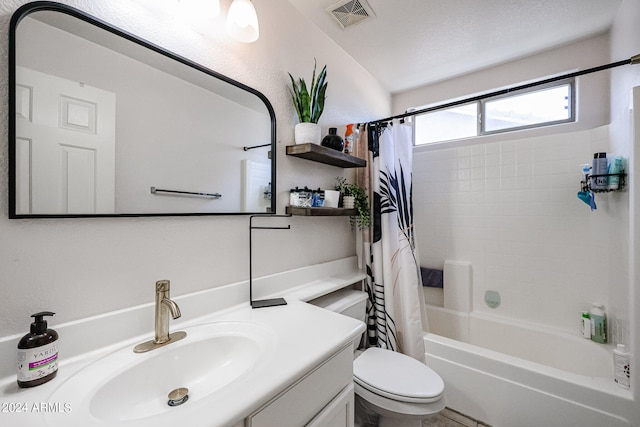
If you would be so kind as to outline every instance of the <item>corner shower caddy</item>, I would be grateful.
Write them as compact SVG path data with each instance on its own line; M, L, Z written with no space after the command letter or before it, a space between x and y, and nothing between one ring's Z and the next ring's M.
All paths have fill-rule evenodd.
M602 193L615 191L619 191L623 190L626 184L626 177L627 175L623 169L620 173L606 174L591 175L587 174L584 180L581 181L581 191L586 192ZM591 178L606 177L615 177L619 177L618 188L614 189L591 189Z

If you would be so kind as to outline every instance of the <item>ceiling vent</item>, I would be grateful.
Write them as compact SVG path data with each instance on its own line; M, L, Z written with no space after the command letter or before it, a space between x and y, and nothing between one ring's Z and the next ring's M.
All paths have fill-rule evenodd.
M368 21L375 18L375 14L369 4L364 0L343 0L325 9L338 23L342 29L346 29L360 23Z

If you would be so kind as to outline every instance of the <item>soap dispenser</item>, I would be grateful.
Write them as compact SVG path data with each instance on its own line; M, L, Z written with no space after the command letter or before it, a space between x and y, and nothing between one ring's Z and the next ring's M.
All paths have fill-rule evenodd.
M58 333L52 329L48 329L44 316L52 316L56 313L44 311L31 315L35 319L30 328L30 333L22 337L18 344L17 369L17 383L19 387L24 388L37 386L45 383L51 380L56 376L58 367Z

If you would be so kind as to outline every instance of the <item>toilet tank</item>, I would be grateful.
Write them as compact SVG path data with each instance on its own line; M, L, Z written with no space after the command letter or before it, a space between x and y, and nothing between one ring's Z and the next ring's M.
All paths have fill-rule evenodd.
M366 292L349 289L342 289L312 300L309 303L346 316L365 322L366 314L366 306L367 294Z

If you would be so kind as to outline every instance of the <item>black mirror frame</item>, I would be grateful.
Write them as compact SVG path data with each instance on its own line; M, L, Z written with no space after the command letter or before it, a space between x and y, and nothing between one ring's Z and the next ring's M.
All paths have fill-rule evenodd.
M8 155L9 159L8 178L8 215L9 219L32 218L84 218L107 217L145 217L192 216L251 215L276 212L276 119L273 107L268 99L260 92L239 82L165 49L79 10L67 5L49 1L35 1L19 7L13 14L10 21L9 41L8 80L9 87L8 126ZM269 113L271 124L271 201L270 212L217 212L185 213L133 213L111 214L16 214L16 143L16 31L21 20L30 14L38 11L52 11L67 14L160 54L168 58L237 87L258 97L265 105Z

